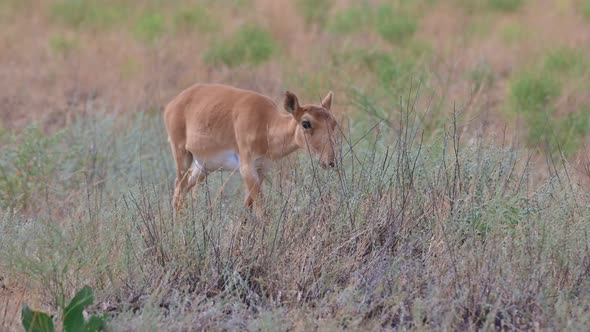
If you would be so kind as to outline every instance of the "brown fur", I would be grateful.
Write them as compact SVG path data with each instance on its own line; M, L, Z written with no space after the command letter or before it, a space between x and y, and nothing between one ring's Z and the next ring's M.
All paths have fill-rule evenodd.
M267 161L281 158L300 148L304 148L318 157L323 168L333 167L336 162L333 137L336 122L330 110L334 93L329 92L320 105L308 105L300 106L297 98L292 92L285 92L285 108L289 113L282 112L271 99L255 92L218 84L197 84L183 91L167 105L164 115L169 138L176 164L176 178L174 198L174 205L177 210L181 206L182 198L193 186L204 180L207 173L217 169L208 169L208 163L216 158L231 163L233 154L239 157L239 170L247 189L246 205L250 208L261 193L261 184ZM312 128L304 129L303 122L308 122ZM192 165L192 176L187 174ZM227 153L228 157L219 157ZM193 160L197 160L197 165L193 164Z

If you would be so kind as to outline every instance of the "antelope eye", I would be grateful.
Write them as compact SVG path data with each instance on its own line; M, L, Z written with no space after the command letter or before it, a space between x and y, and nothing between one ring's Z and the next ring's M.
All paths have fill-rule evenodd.
M310 121L304 120L306 121L302 121L302 127L305 129L309 129L311 128L311 124Z

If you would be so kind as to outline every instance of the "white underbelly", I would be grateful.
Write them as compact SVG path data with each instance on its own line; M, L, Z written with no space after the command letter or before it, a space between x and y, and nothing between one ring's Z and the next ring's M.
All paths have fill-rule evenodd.
M240 164L240 160L239 156L236 152L232 151L228 151L217 154L211 157L205 158L199 158L198 156L194 156L193 164L197 169L202 170L206 172L223 171L227 171L231 172L235 171L239 171Z

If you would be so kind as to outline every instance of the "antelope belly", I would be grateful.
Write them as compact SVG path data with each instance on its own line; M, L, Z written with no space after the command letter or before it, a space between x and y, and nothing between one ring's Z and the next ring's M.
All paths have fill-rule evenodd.
M239 170L240 163L240 159L238 154L233 151L227 151L207 158L203 160L201 159L196 159L195 162L196 166L202 169L203 167L207 172L220 171L235 171Z

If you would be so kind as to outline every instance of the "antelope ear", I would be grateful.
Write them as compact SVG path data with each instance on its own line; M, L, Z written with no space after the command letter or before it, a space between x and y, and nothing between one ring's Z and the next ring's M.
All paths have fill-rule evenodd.
M332 91L330 91L322 101L321 104L325 109L330 110L332 106L333 96L334 95Z
M285 94L284 107L287 112L294 114L300 108L297 96L293 93L289 91L286 91Z

